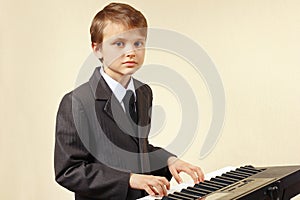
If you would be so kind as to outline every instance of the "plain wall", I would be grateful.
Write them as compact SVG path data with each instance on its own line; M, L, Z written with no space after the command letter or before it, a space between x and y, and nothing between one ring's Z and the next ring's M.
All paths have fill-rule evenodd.
M126 2L143 12L148 20L150 27L165 28L184 34L200 45L207 53L215 64L223 83L226 99L226 111L224 123L220 138L211 153L203 159L199 159L199 153L212 116L211 105L208 92L204 90L195 94L201 110L201 122L197 130L197 134L191 145L180 158L202 167L205 172L210 172L226 166L237 166L248 164L259 166L267 166L300 164L299 146L300 114L300 78L300 61L299 57L300 47L300 2L296 0L233 0L222 1L212 0L159 1L146 1L130 0ZM73 199L73 194L60 186L54 180L53 157L54 143L55 119L58 106L63 95L73 89L80 67L90 53L89 27L93 16L109 2L92 0L85 1L57 0L46 1L30 0L25 1L17 0L7 1L1 0L0 11L1 30L0 35L0 89L1 93L0 104L0 155L1 159L0 174L0 199L7 200L62 200ZM186 77L191 77L190 83L200 87L203 82L195 77L193 71L182 69L179 62L171 59L168 64L172 66ZM176 122L179 112L175 102L173 111L171 106L166 113L168 121L165 131L172 130L171 122ZM146 63L163 60L156 52L148 52ZM154 137L150 141L168 141L172 131L165 135ZM155 102L166 103L173 95L165 95ZM165 91L153 85L155 97Z

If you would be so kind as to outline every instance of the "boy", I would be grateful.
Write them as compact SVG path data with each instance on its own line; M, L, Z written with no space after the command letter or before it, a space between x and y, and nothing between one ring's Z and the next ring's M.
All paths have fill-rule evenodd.
M137 199L148 194L161 196L166 195L170 185L169 181L173 175L177 182L182 181L178 174L183 171L189 174L196 183L203 180L203 174L200 168L189 164L178 159L172 154L160 148L150 145L147 138L150 128L152 97L152 92L149 86L131 77L141 66L144 60L147 31L147 23L145 17L138 11L128 5L119 3L110 3L94 17L90 30L93 50L102 63L101 67L96 68L90 80L64 96L60 104L57 116L55 148L55 173L57 182L75 193L75 200L116 199L116 200Z

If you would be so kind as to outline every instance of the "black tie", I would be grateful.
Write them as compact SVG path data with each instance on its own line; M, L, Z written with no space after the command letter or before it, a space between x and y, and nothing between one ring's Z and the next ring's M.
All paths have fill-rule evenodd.
M125 109L126 114L132 124L135 125L137 122L137 113L135 107L135 101L134 94L132 90L127 90L127 91L123 99L123 101Z

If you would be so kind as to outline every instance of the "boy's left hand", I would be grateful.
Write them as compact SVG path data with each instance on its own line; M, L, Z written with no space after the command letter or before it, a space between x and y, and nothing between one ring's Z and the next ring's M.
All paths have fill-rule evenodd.
M175 179L178 183L182 183L183 182L181 177L179 175L180 172L184 172L190 175L192 179L193 179L195 184L200 182L204 181L204 175L200 167L195 166L181 160L173 156L168 159L168 167L171 173Z

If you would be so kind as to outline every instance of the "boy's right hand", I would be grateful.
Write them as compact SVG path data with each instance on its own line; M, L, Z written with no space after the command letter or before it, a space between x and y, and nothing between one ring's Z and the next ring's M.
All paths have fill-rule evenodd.
M129 184L131 188L136 189L144 190L150 195L154 196L156 195L163 196L167 195L167 190L171 189L170 188L170 184L168 180L164 177L149 175L136 174L132 173L130 176Z

